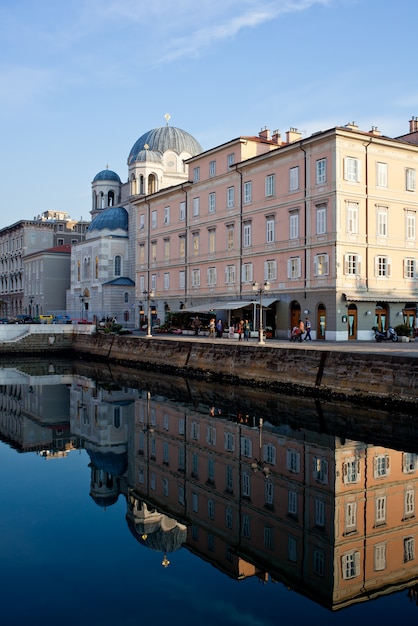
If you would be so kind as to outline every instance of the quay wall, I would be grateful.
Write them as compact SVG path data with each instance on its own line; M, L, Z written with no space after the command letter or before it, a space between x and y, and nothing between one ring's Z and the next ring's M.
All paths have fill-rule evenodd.
M364 403L373 400L375 404L418 404L418 359L411 356L355 352L349 350L305 349L288 345L270 347L241 343L216 343L201 341L132 337L101 334L81 337L74 334L73 349L87 359L108 361L142 370L162 372L228 383L234 383L280 391L333 399L340 398Z
M68 352L72 350L73 342L75 336L83 337L91 334L95 332L95 326L91 325L39 324L5 324L0 326L0 355L27 354L37 354L37 355L61 352Z

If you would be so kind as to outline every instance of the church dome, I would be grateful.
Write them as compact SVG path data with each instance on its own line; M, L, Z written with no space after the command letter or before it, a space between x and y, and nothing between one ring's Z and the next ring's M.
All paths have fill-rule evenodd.
M108 230L112 231L120 229L128 232L128 213L124 207L112 207L103 210L97 215L93 219L87 229L89 233L95 230L101 231L102 230Z
M144 149L139 151L135 159L133 159L137 162L147 162L162 163L162 153L151 150Z
M102 181L113 181L118 183L122 183L121 182L119 175L115 172L111 170L107 169L101 171L94 177L93 182Z
M167 125L167 126L156 128L149 131L142 135L136 142L132 148L128 157L128 166L138 160L138 156L141 156L143 151L151 151L158 152L162 154L168 150L171 150L178 154L185 152L191 156L195 156L203 151L198 141L192 135L181 129Z

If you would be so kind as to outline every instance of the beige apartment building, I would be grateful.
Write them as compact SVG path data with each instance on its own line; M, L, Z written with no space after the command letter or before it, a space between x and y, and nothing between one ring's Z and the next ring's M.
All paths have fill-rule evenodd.
M155 316L162 322L168 314L184 309L193 312L211 312L227 321L249 317L256 329L260 324L260 308L264 326L271 326L273 336L285 339L298 319L308 317L312 323L312 338L319 340L367 340L372 338L372 325L382 329L404 323L416 328L418 292L417 220L418 118L409 121L409 132L398 138L385 137L375 126L365 132L354 123L321 131L304 138L292 127L282 139L278 131L262 130L257 137L240 137L186 159L190 179L168 187L148 186L148 194L143 187L132 187L129 199L130 250L135 256L135 297L138 320L147 294L152 293Z

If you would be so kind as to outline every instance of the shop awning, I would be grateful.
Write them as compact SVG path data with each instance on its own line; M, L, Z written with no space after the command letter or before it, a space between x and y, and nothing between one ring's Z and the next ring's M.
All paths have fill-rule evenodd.
M220 310L235 310L255 305L259 306L259 299L254 298L253 300L218 301L202 305L190 306L182 310L189 312L194 312L198 313L219 311ZM270 298L264 297L262 299L262 304L263 308L270 306L274 302L279 301L279 297L275 296Z
M405 296L386 295L374 294L366 293L368 294L343 294L346 301L359 302L378 302L401 303L407 304L410 306L416 304L417 300L414 300Z

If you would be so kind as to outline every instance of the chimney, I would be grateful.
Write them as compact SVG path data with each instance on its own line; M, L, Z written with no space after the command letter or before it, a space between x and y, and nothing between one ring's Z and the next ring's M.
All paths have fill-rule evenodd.
M418 118L417 116L413 116L409 122L409 132L412 133L417 132L418 130Z
M301 133L295 128L290 127L289 131L286 131L286 143L291 143L297 141L301 139Z
M355 121L347 123L345 127L352 130L357 130L358 128L358 126Z
M272 141L278 145L280 145L281 141L281 134L279 130L277 129L278 130L274 130L272 136Z
M259 133L259 138L269 141L270 141L270 130L266 127L263 128Z
M375 136L381 136L381 132L379 131L378 127L374 126L373 125L370 131L369 130L370 134L371 134Z

